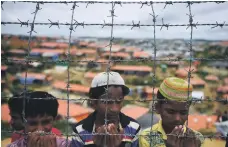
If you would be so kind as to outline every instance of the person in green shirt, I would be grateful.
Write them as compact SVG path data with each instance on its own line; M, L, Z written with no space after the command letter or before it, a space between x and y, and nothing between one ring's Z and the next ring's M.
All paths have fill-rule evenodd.
M203 135L198 132L187 127L187 122L189 110L190 104L191 106L192 85L186 81L182 79L174 77L169 77L164 80L160 86L157 95L158 102L155 104L156 112L161 115L161 120L156 124L151 127L144 130L140 133L139 139L139 143L140 147L151 147L149 146L156 147L200 147L204 140Z

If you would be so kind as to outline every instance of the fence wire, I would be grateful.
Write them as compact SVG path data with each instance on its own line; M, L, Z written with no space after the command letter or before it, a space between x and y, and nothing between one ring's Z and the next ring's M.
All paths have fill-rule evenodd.
M156 2L154 1L138 2L134 2L112 1L108 2L100 1L35 1L17 1L16 3L35 3L36 5L35 10L32 14L34 15L32 22L26 21L21 21L18 17L18 22L6 22L2 21L0 25L17 25L30 27L28 45L27 55L24 60L19 60L8 58L3 55L2 58L2 62L5 64L9 64L14 63L18 64L22 63L26 65L26 68L24 85L23 110L22 115L24 123L26 123L25 114L25 102L27 98L26 94L28 85L27 84L28 65L33 62L48 63L52 64L59 63L67 63L67 84L66 88L67 96L66 98L56 98L59 100L67 100L67 125L69 125L69 105L70 101L77 102L82 102L82 104L86 101L97 101L97 99L93 99L87 98L82 97L77 99L70 99L70 64L74 62L75 63L85 62L86 63L106 63L107 65L106 72L110 72L112 63L119 63L140 62L144 63L151 62L153 65L152 71L153 75L152 78L153 84L152 99L150 100L146 99L146 100L139 99L127 100L124 101L131 101L144 102L146 103L150 101L152 102L151 127L153 122L154 108L155 102L160 101L166 101L155 98L155 84L157 83L156 78L157 71L156 70L157 62L161 61L173 63L172 62L189 61L189 69L186 69L187 74L188 88L189 89L191 81L192 73L193 72L192 65L193 61L221 61L228 62L228 55L226 55L226 58L195 58L193 54L194 51L193 46L193 34L194 30L198 27L204 27L208 26L212 29L219 27L222 28L228 26L225 21L223 22L215 21L215 23L202 23L194 22L194 18L192 10L192 5L195 5L203 3L213 3L217 4L224 3L228 3L225 1L167 1ZM114 42L114 36L113 34L115 26L124 27L129 27L129 29L139 29L142 27L149 27L153 28L153 34L152 47L151 51L154 57L151 59L115 60L112 59L112 49ZM80 60L71 60L71 40L73 31L77 34L76 27L85 27L87 26L101 26L101 29L105 27L110 27L110 37L109 44L105 47L109 47L109 57L108 61L104 62L100 62L86 59ZM34 27L38 25L42 25L46 26L50 28L55 26L59 28L62 26L69 26L69 36L68 47L66 55L66 59L60 60L50 60L34 59L30 56L32 35L36 32ZM156 33L157 29L161 30L164 28L168 29L170 27L186 27L186 29L190 30L190 35L188 45L189 50L187 51L190 53L189 58L175 58L171 57L163 58L157 58L157 52ZM142 24L133 22L128 24L121 24L115 23L115 7L117 6L124 7L124 5L138 5L140 9L147 7L151 7L151 13L149 14L151 17L151 24ZM102 23L93 23L79 22L74 18L74 14L77 9L79 3L85 4L85 8L87 8L91 5L99 4L103 4L110 5L111 8L108 16L107 17L111 19L111 23L106 23L105 19ZM159 4L164 5L164 10L168 5L181 4L186 4L186 7L189 11L187 15L190 23L182 24L166 24L164 19L162 17L162 24L157 23L157 16L154 9L154 4ZM49 19L45 22L36 22L36 17L41 9L42 5L48 3L55 4L59 4L72 5L71 22L55 22ZM222 102L226 104L228 103L228 98L209 98L205 99L201 98L202 99L194 99L188 102L194 105L199 102ZM115 101L117 100L102 99L98 100L104 100L106 105L105 119L104 122L107 127L108 122L107 115L107 105L108 101ZM227 140L228 136L208 135L204 135L204 138L210 138L208 139L219 138L223 138ZM93 133L93 135L101 135L105 135L105 144L106 146L107 135L121 135L119 134L109 134L106 128L105 134L99 133ZM77 136L80 134L69 134L69 131L67 127L67 134L61 134L67 137L67 145L68 143L68 137L73 136ZM159 136L159 134L150 134L150 146L152 146L152 142L154 138ZM26 135L28 134L15 131L2 130L2 132L9 133L16 133ZM4 11L4 3L12 3L10 2L2 1L1 4L2 11ZM189 138L194 138L194 136L183 136ZM10 97L2 97L2 99L7 99ZM132 134L125 134L131 136L137 136ZM108 73L107 84L109 81L109 75ZM191 95L188 89L188 91L188 97ZM172 134L167 134L168 136L170 135L177 136ZM21 97L13 97L16 98L23 98ZM85 136L91 134L84 134ZM41 98L34 98L37 99L43 99ZM53 98L47 98L48 100ZM136 135L139 137L141 135ZM108 83L107 88L108 90ZM188 120L187 125L188 127Z

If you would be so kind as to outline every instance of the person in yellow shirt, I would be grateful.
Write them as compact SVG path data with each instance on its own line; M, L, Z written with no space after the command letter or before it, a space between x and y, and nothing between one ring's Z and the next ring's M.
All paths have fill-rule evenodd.
M188 84L188 82L182 79L174 77L169 77L164 80L161 84L158 91L157 96L158 101L155 105L156 112L161 115L161 120L156 124L151 127L144 130L140 133L139 140L139 146L142 147L196 147L200 147L204 140L202 134L187 127L187 123L189 108L191 104L192 86L191 84Z

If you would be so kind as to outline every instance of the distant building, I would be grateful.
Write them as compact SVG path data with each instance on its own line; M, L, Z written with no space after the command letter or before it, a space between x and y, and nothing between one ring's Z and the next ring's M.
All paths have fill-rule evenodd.
M129 60L131 58L129 54L127 53L121 52L117 52L115 53L111 53L111 59L114 60ZM109 58L110 53L108 52L106 52L102 54L101 57L102 57L108 60Z
M84 79L85 79L87 83L91 83L93 79L98 73L90 72L86 72L84 75Z
M211 67L219 69L228 69L228 62L220 61L214 61L210 63L209 62L208 66Z
M199 78L192 78L191 77L190 82L195 90L195 88L204 88L206 84L207 83L203 80Z
M71 84L70 82L69 92L70 92L82 95L88 95L90 87L84 86L85 85L75 84ZM52 85L52 87L58 90L65 92L67 91L67 83L62 81L55 81Z
M149 59L153 57L148 53L144 51L136 51L134 52L133 53L133 58L136 59Z
M149 100L152 100L153 98L153 87L149 87L148 86L144 87L143 93L145 94L145 98ZM158 90L158 88L154 88L154 98L158 97L157 96Z
M26 77L26 84L44 84L48 82L51 77L49 76L44 75L46 74L38 73L34 73L28 72L27 74L27 78L26 75L26 73L21 73L17 74L16 79L19 80L20 83L23 84L25 83L25 77Z
M150 75L150 74L152 70L152 68L148 66L135 66L121 65L117 65L110 68L112 69L110 70L115 71L121 73L119 74L131 75L146 76Z
M21 58L19 57L23 58L27 55L26 51L21 49L12 49L8 51L7 50L7 55L8 53L9 57L14 57Z
M217 89L218 96L219 95L228 94L228 85L224 85L226 86L219 86Z
M47 48L51 49L60 48L65 49L69 47L70 46L66 43L54 42L44 42L40 44L40 47L43 48Z
M217 119L217 116L215 115L204 115L192 114L194 115L189 115L188 118L188 127L194 130L199 131L201 129L208 129L213 128L215 123Z
M70 102L68 106L68 104L66 100L58 100L59 105L58 112L59 115L64 118L67 119L68 115L67 117L67 108L69 107L69 117L75 119L77 123L78 122L81 121L81 120L86 118L90 114L93 112L93 109L84 107L78 104L74 104L73 102Z
M214 75L209 75L205 77L205 81L206 80L209 82L218 82L219 80L220 79L216 76Z

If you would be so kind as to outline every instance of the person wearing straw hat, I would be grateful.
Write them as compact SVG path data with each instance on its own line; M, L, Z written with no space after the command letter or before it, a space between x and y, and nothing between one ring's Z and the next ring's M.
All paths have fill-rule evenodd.
M156 124L151 127L144 130L140 133L139 142L140 147L147 147L151 146L156 147L200 147L204 140L202 134L187 127L187 122L190 104L191 104L192 85L186 81L182 79L174 77L169 77L164 80L161 84L158 91L157 96L157 102L155 105L156 112L161 115L161 120Z
M70 140L68 141L64 138L55 134L52 132L53 124L58 112L58 107L59 105L57 99L49 93L41 91L35 91L33 92L26 92L26 99L24 99L25 93L23 93L18 96L10 98L9 102L8 102L12 109L19 111L20 110L22 111L24 105L25 120L24 129L25 133L23 134L24 136L10 144L6 147L66 147L66 145L70 146ZM21 116L20 114L21 118L23 118L22 114Z
M90 99L91 104L95 111L85 119L76 124L73 129L76 134L75 135L72 140L72 147L80 147L84 146L93 147L104 147L105 145L108 147L122 147L126 146L133 147L138 147L138 134L140 130L140 125L134 119L127 116L120 112L123 102L124 98L129 92L129 88L126 86L124 81L120 74L116 72L103 72L96 75L92 81L89 93ZM104 134L109 133L106 135Z

